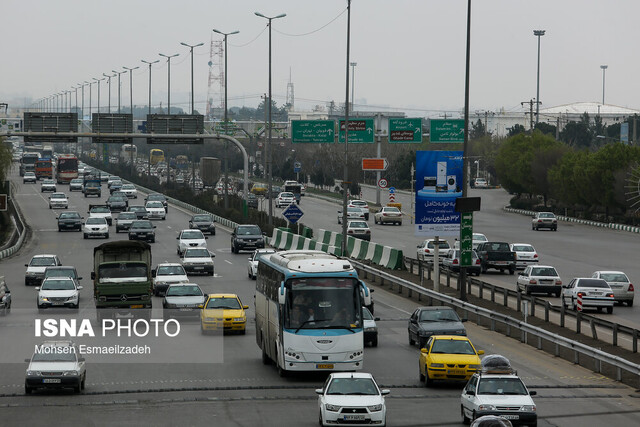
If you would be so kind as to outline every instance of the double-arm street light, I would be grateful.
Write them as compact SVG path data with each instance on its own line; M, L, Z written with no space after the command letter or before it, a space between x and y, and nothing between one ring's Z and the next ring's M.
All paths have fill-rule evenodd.
M111 76L104 73L103 72L103 76L108 79L108 114L112 113L111 112L110 106L111 96L111 78L114 77L115 77L115 75Z
M268 175L268 190L269 202L268 225L273 225L273 204L272 185L272 161L271 157L272 145L272 66L271 68L272 61L272 51L271 47L272 33L272 25L271 20L281 18L287 15L283 13L273 17L268 17L259 12L255 12L255 15L264 18L268 20L269 34L269 47L268 82L268 134L267 147Z
M140 67L138 66L131 68L124 66L122 67L127 71L129 71L130 79L130 112L132 116L132 120L133 118L133 112L132 91L132 71L137 69ZM130 145L131 143L131 151L130 149L131 157L131 173L133 177L134 171L134 161L135 163L133 145L133 140L132 138Z
M194 115L194 77L193 73L194 69L193 58L193 51L195 47L201 46L205 43L201 43L194 45L190 45L186 43L182 42L179 44L190 48L191 62L191 114ZM192 188L195 195L195 153L190 153L192 154L191 158L192 164Z
M606 70L608 67L608 65L601 65L600 67L602 70L603 81L602 88L603 88L602 91L603 95L602 96L602 103L604 106L605 102L605 74Z
M227 130L228 116L228 109L227 86L228 75L227 70L227 36L239 33L238 30L232 32L226 33L220 31L214 28L213 31L224 36L224 52L225 56L224 63L225 65L224 76L224 129ZM228 141L225 141L225 161L224 165L225 173L224 198L224 204L226 210L228 207L228 188L227 184L228 180Z
M148 103L148 114L151 114L151 88L152 86L151 81L152 83L151 76L151 69L152 65L159 62L159 60L151 61L141 60L142 63L148 64L149 68L149 91L148 98L149 96Z
M100 113L100 82L105 79L101 79L93 78L93 79L97 84L97 112Z
M545 30L534 30L533 33L538 38L538 42L537 71L537 80L536 103L536 114L535 125L537 126L539 119L539 108L540 102L539 93L540 71L540 37L545 35Z
M111 71L115 73L114 76L117 75L118 79L118 114L120 114L121 110L121 80L120 75L126 72L127 71L117 71L113 70Z
M167 55L160 53L159 55L163 57L167 58L168 70L168 92L167 113L170 114L170 64L171 58L179 56L179 53L172 55Z

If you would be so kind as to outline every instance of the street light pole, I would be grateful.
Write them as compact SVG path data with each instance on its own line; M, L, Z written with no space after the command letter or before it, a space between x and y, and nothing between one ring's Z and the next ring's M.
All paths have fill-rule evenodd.
M268 167L268 190L269 202L268 225L273 225L273 195L271 194L272 190L272 161L271 157L272 149L272 50L271 46L272 34L272 20L284 17L287 15L283 13L273 17L267 17L259 12L255 12L256 16L262 17L268 20L269 34L269 51L268 58L269 56L268 77L268 89L269 93L268 98L269 105L268 106L268 136L267 145L268 151L267 155Z
M346 51L346 75L345 108L345 139L344 156L343 179L342 185L343 189L342 218L342 243L341 252L342 256L347 256L347 200L348 178L348 148L349 126L349 77L350 55L350 12L351 0L347 0L347 28Z
M171 55L167 55L160 53L159 55L163 57L167 58L168 70L168 98L167 109L169 115L170 113L170 62L171 58L179 56L179 52L178 54Z
M605 102L605 72L608 67L608 65L601 65L600 68L602 69L603 75L603 83L602 88L603 86L602 94L603 92L602 99L602 103L604 106Z
M227 82L228 78L227 67L227 36L230 35L239 33L238 30L232 32L226 33L220 31L214 28L213 31L224 36L224 49L225 57L224 61L225 65L224 78L224 109L225 107L224 116L224 128L226 132L228 121L228 113ZM225 161L224 165L225 173L224 196L224 205L225 209L228 209L228 188L227 184L228 180L228 141L225 140Z
M131 68L124 66L122 67L126 70L129 71L130 77L130 112L132 116L132 121L133 119L133 112L132 91L132 71L137 69L140 67L138 66ZM135 163L133 145L133 138L131 141L131 152L130 150L131 156L131 173L133 177L134 171L134 161Z
M151 93L152 86L151 71L152 65L159 62L159 60L151 61L142 60L140 61L144 63L149 65L149 78L148 109L148 114L151 115L151 99L152 91ZM148 165L148 175L150 178L151 174L151 167L150 156L149 154Z
M182 42L180 44L182 45L190 48L191 62L191 113L193 116L194 112L194 81L193 68L194 70L193 63L193 51L195 47L203 46L204 43L200 43L195 45L190 45L186 43Z
M113 76L103 73L103 77L104 75L108 80L108 114L112 113L111 112L110 108L111 94L111 77L114 77L115 75Z
M545 30L534 30L533 33L538 39L538 55L537 60L538 58L537 65L537 81L536 104L536 117L535 124L537 127L539 120L539 107L540 103L539 94L540 70L540 37L545 35Z
M100 113L100 82L104 79L99 79L93 78L93 79L97 84L97 112Z
M114 70L111 71L118 75L118 114L122 113L121 112L121 80L120 76L121 74L126 72L127 71L123 71L119 72Z
M353 112L354 108L354 103L355 97L354 99L355 91L355 66L357 66L356 62L350 62L352 74L351 89L351 109Z

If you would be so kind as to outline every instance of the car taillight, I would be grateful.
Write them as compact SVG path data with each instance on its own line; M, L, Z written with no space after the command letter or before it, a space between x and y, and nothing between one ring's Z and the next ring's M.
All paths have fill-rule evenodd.
M481 264L481 263L480 259L476 259L476 263L477 265Z
M458 259L454 259L452 263L454 264L458 264Z
M428 249L423 250L426 252L424 253L430 253L430 250Z
M634 290L634 288L632 284L629 284L628 290L629 292L633 292Z
M583 292L578 292L577 295L579 297L587 295Z
M348 234L353 234L353 230L348 230Z
M537 282L537 280L535 279L530 279L529 284L536 284Z
M387 214L385 213L383 213L383 216L387 216Z
M366 230L366 234L370 234L370 230Z
M558 279L556 279L555 284L558 285L562 285L562 281Z
M614 294L613 293L609 293L605 295L607 296L605 297L614 298Z
M536 254L538 253L534 254L534 258L538 258L538 254Z

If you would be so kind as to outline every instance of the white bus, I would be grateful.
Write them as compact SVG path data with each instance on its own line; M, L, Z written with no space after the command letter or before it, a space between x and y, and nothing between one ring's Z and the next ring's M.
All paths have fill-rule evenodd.
M137 156L137 146L133 144L123 144L121 148L120 155L120 160L124 163L130 163L132 158L135 163Z
M281 376L290 371L350 371L363 369L363 331L361 285L356 271L349 261L319 251L295 250L266 255L259 259L256 287L256 341L262 352L263 363L275 362Z

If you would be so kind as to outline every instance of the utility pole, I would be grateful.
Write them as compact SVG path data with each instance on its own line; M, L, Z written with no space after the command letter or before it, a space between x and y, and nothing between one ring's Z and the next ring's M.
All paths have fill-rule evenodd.
M534 114L533 107L534 103L539 103L533 99L529 100L531 101L520 102L523 107L525 104L529 104L530 108L530 128L531 132L533 132L534 126L534 120L533 116Z

